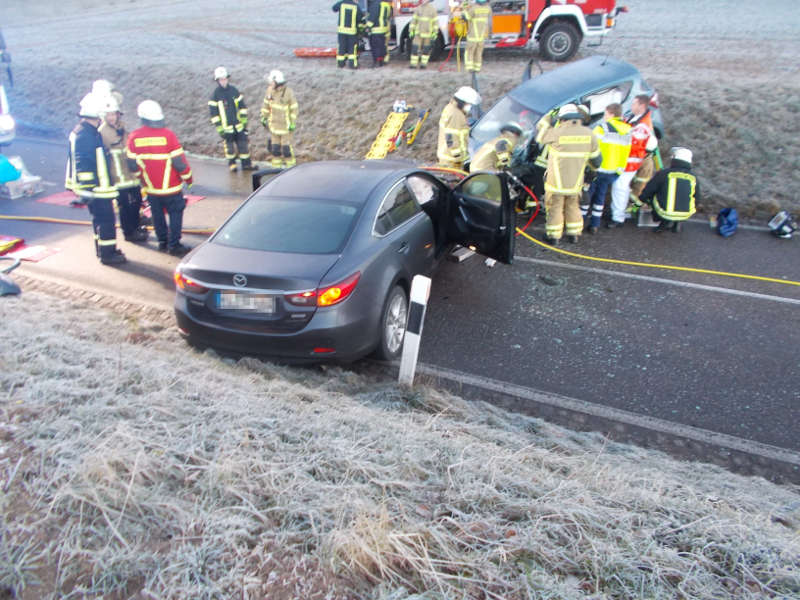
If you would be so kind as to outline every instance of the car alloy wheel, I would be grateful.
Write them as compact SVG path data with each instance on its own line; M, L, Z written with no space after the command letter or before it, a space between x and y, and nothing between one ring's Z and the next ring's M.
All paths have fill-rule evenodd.
M402 347L405 334L408 315L408 303L405 292L401 286L395 286L388 295L384 305L381 323L381 337L377 351L378 357L387 360L394 360L399 357Z

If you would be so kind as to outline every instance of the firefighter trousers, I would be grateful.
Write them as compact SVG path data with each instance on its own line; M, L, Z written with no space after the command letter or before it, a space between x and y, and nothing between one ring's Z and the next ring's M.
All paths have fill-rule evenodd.
M358 64L357 37L355 34L348 34L338 33L337 67L342 68L347 64L351 68L357 68Z
M268 149L272 156L271 165L276 168L291 167L296 164L296 160L292 144L292 134L288 133L280 135L270 133L267 141Z
M370 34L370 48L373 60L373 66L382 66L383 64L386 53L386 33Z
M478 72L481 70L484 45L484 41L467 41L464 58L465 67L467 71Z
M117 201L119 213L120 225L125 237L129 236L139 229L140 225L140 211L142 203L142 198L139 186L138 187L124 188L118 190L119 194Z
M228 133L224 134L223 138L225 158L228 159L229 164L234 164L238 157L241 161L243 166L250 165L250 159L248 133L245 128L238 132Z
M562 194L550 192L545 192L546 234L548 238L556 240L561 239L565 229L567 235L579 236L583 228L583 221L579 205L580 199L580 193L574 194Z
M116 253L116 222L112 199L108 198L93 198L88 201L88 208L92 216L92 222L94 234L95 247L98 258L103 259L111 258Z
M410 60L410 66L415 67L420 66L421 68L425 68L429 62L433 39L429 37L424 37L420 35L416 35L413 39Z
M655 164L653 156L649 155L644 158L640 167L637 171L631 183L631 194L638 200L639 196L647 183L653 176L655 172Z
M177 246L181 241L183 212L186 204L182 192L168 195L148 195L148 200L150 205L154 230L160 246L166 245L167 250ZM164 214L170 219L168 225Z

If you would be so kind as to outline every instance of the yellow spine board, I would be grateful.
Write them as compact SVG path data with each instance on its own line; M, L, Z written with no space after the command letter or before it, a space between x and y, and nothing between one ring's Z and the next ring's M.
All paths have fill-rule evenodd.
M393 149L394 141L401 129L403 124L408 116L409 112L393 112L388 115L365 158L368 159L383 159Z

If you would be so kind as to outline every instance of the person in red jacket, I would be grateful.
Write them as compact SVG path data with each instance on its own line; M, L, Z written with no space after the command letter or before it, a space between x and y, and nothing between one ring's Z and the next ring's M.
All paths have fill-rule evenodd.
M185 200L183 196L183 184L190 186L193 182L191 169L182 147L175 133L165 127L163 111L158 103L152 100L145 100L136 109L143 125L131 133L128 139L126 155L131 172L137 174L150 204L154 229L158 240L159 249L175 256L184 256L191 248L181 243L182 223ZM164 214L165 210L169 218L168 228Z

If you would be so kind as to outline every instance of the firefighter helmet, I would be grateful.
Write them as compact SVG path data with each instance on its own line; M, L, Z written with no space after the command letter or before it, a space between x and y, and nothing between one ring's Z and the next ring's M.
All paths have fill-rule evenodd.
M110 95L113 90L115 89L114 84L107 80L103 79L98 79L93 82L92 88L91 92L100 96L105 96Z
M558 120L581 120L582 116L577 106L573 103L567 103L559 108L558 113Z
M784 239L790 239L795 231L798 229L798 224L793 220L791 215L787 211L783 210L772 217L768 224L769 227L772 233L778 237Z
M107 96L103 97L102 102L103 105L101 113L105 114L115 112L120 112L120 107L118 102L116 98L112 95Z
M164 119L164 115L161 107L155 100L145 100L138 105L137 110L137 115L144 120L156 122Z
M671 152L672 158L678 160L691 164L692 160L692 151L687 148L681 147L672 147Z
M522 128L516 121L510 121L503 124L500 129L501 133L507 131L515 135L520 136L522 133Z
M214 80L218 80L222 78L228 78L229 74L227 70L224 66L220 66L214 69Z
M282 71L274 69L267 75L267 80L276 84L277 85L281 85L285 83L286 79Z
M584 104L577 104L577 108L582 120L585 125L589 124L591 117L590 108Z
M91 118L99 118L103 108L103 101L97 94L89 93L84 96L80 102L79 115L80 117Z
M466 104L475 105L481 102L480 94L471 87L467 86L462 86L455 92L454 97L458 100Z

